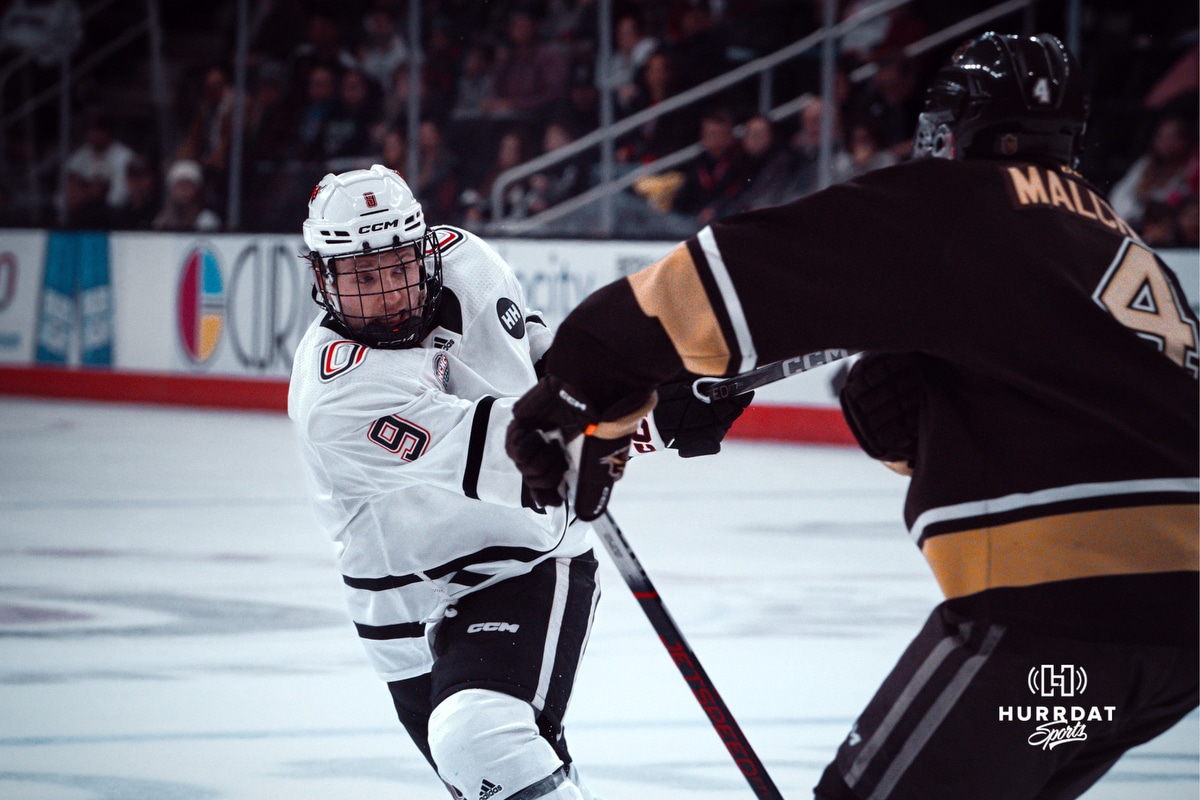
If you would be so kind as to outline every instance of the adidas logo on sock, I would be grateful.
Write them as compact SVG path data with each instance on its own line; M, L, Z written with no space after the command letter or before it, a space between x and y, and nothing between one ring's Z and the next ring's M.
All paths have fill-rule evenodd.
M479 800L486 800L501 791L504 788L485 779L482 780L479 796Z

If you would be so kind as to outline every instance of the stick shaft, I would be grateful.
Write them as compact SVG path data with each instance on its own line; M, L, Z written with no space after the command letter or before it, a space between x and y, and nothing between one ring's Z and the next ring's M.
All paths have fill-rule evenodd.
M819 366L843 359L853 354L851 350L831 349L816 352L776 362L720 380L700 379L705 382L697 387L697 391L704 391L715 401L746 393L762 386L782 380L792 375L807 371Z
M610 513L606 511L591 524L664 645L746 780L758 798L765 800L783 800L782 796L691 648Z
M606 511L591 524L680 672L756 796L765 800L783 800L781 794L735 719L667 609L664 602L610 513ZM722 380L702 379L695 382L694 392L719 400L746 393L757 388L847 357L853 353L843 349L830 349L776 362Z

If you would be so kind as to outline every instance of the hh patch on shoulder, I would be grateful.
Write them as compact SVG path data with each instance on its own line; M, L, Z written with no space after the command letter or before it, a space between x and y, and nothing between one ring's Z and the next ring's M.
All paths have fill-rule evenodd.
M523 338L525 331L525 325L521 311L515 302L507 298L501 298L497 303L497 312L501 323L507 333L516 339Z
M435 249L444 255L451 249L466 240L465 234L461 231L448 227L435 227L431 231L437 244L426 251L426 255L431 255Z
M433 368L436 381L443 391L447 390L448 385L449 360L444 352L439 352L434 356L433 363Z
M319 377L322 382L328 382L350 371L361 364L366 357L368 349L365 345L347 340L338 340L325 345L321 350L319 356Z

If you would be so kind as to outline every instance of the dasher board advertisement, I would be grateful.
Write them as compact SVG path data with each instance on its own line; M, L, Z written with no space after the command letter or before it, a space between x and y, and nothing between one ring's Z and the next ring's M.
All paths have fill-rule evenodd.
M45 231L0 229L0 364L24 365L33 364L36 345L38 310L40 300L47 235Z

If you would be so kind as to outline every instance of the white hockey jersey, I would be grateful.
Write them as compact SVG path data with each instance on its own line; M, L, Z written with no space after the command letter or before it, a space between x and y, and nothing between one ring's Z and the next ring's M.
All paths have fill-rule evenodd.
M524 294L513 272L492 248L473 234L450 227L433 228L442 249L444 289L433 329L419 347L396 350L373 349L344 338L319 317L310 326L296 350L289 394L289 416L295 421L317 518L334 541L353 621L378 674L389 682L428 672L433 660L426 633L458 597L527 571L544 558L576 556L588 550L585 526L568 526L565 508L535 508L503 446L513 404L536 381L533 365L551 344L551 331L524 312Z

